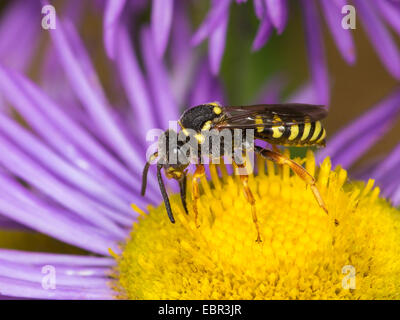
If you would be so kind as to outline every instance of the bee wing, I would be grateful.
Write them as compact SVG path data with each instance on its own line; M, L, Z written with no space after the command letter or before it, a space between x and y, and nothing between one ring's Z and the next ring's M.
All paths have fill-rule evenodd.
M252 128L273 126L298 124L317 121L327 116L327 111L325 107L320 105L300 104L293 103L291 104L265 104L246 106L227 106L223 107L223 116L213 124L212 128L218 129L231 128Z

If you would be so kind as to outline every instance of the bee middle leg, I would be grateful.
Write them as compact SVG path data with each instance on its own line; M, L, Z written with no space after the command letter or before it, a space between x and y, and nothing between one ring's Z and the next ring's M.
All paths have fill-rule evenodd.
M198 221L198 211L197 202L200 197L199 184L199 179L205 175L205 170L204 165L200 164L198 166L197 164L192 180L192 203L193 209L195 216L195 223L196 227L199 227Z
M255 205L255 199L250 188L248 184L248 175L246 174L240 174L240 178L243 188L244 194L248 203L251 205L253 223L254 223L257 233L257 237L256 242L260 243L262 241L260 236L260 232L258 222ZM235 164L240 168L246 169L244 164Z
M288 165L293 171L296 174L304 181L309 185L320 207L328 214L328 211L321 195L316 185L316 182L313 176L309 173L300 165L294 161L277 152L266 149L256 146L255 151L265 158L275 162L280 165Z

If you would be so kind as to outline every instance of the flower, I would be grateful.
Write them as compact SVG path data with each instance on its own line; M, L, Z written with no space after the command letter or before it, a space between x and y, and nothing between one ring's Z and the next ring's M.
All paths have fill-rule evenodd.
M172 205L177 215L177 225L172 225L166 220L164 205L149 209L149 215L144 214L135 225L118 261L117 273L122 298L137 299L358 299L400 299L400 248L399 244L400 211L389 207L386 202L378 198L380 188L373 188L373 183L348 185L345 192L342 187L346 180L347 172L340 168L332 172L330 160L326 158L319 169L317 183L325 198L329 209L329 216L316 204L311 192L297 176L289 176L289 170L281 170L277 173L272 163L267 163L268 169L266 173L264 160L259 158L259 174L251 177L250 186L255 192L262 244L254 242L256 235L251 217L251 210L242 192L240 184L231 176L224 174L219 178L215 165L210 183L204 182L204 193L199 202L200 206L201 226L197 229L192 216L186 215L181 207L179 196L173 196ZM354 270L355 280L354 287L349 288L343 283L348 270ZM311 172L316 171L314 155L309 150L305 166ZM340 221L339 226L335 226L334 219Z
M159 55L160 44L156 44L151 27L145 26L140 29L139 52L131 41L127 23L122 12L123 1L108 1L105 10L104 37L109 46L107 52L112 59L96 70L91 58L97 51L88 52L77 30L83 8L72 1L68 3L62 15L58 17L56 30L47 31L51 40L39 54L43 59L35 69L39 79L34 81L26 75L33 59L32 54L20 52L18 40L23 39L34 48L42 34L31 31L31 37L23 38L24 28L8 28L24 21L41 7L35 2L30 8L17 1L7 8L0 30L14 30L8 45L1 44L0 62L0 199L1 227L17 226L31 229L87 251L92 255L62 254L0 249L0 296L63 299L109 299L120 295L112 278L116 262L110 254L122 255L120 244L128 237L133 222L151 222L151 216L139 220L140 210L132 211L129 204L134 203L140 208L161 203L161 199L154 175L150 174L146 199L139 195L140 178L145 159L146 132L153 127L166 128L167 119L177 119L180 105L194 105L205 101L224 100L221 84L210 72L207 59L194 59L195 54L186 45L190 40L190 35L183 32L187 23L183 8L175 2L174 17L171 27L171 42L171 66L167 67ZM398 113L398 92L384 106L372 109L380 114L381 118L370 116L360 120L352 129L354 136L362 136L366 125L378 124L388 128ZM388 181L387 170L397 163L397 148L382 165L375 164L376 174L382 177L381 183L398 193L398 180ZM378 191L367 192L372 184L368 184L359 198L377 205L376 215L380 212L390 219L394 210L376 198ZM353 161L366 150L366 141L360 149L357 143L340 139L340 133L331 143L336 146L338 140L356 149ZM57 275L54 289L46 289L43 282L45 270L54 270ZM265 92L269 101L277 99L280 83L276 80ZM340 148L331 150L332 160L338 155L345 156ZM350 186L350 195L337 191L344 197L355 195L357 186ZM298 94L299 99L311 95L307 87ZM101 75L106 67L111 70L105 79ZM298 181L284 172L288 181ZM303 185L301 193L309 198ZM237 184L231 184L233 193ZM389 245L393 243L388 232ZM378 137L383 129L376 131Z
M24 28L17 28L0 59L1 128L0 133L0 198L1 226L23 226L95 254L90 256L37 253L1 249L0 292L1 296L65 299L101 299L112 298L114 294L108 285L111 267L116 262L110 258L109 249L119 253L118 243L128 235L131 226L138 216L129 208L132 201L141 207L161 201L155 177L150 174L147 197L140 197L139 185L145 154L146 133L149 129L166 126L166 119L177 119L179 112L177 103L187 105L201 101L222 99L219 81L211 76L203 61L196 64L192 56L180 48L186 40L181 37L173 46L180 54L172 72L182 80L173 82L177 87L171 88L170 74L161 60L157 56L149 27L142 27L140 47L143 53L144 69L140 65L126 25L117 24L119 32L113 33L112 45L117 47L112 68L116 76L107 91L118 92L118 99L123 89L127 98L111 101L106 94L90 57L75 27L79 22L81 7L69 2L62 16L58 16L56 29L49 31L51 43L43 55L39 85L26 76L26 69L31 63L31 55L21 55L13 65L13 48L18 49L18 38L23 39ZM6 30L18 22L25 21L27 16L40 12L39 2L27 7L20 1L12 4L4 14L10 18L2 20L2 30ZM43 276L41 268L49 264L58 273L56 290L46 290L40 286ZM174 30L184 23L185 16L177 14ZM36 33L29 43L38 43L40 34ZM200 74L198 79L192 75L198 68ZM186 79L192 85L187 88Z

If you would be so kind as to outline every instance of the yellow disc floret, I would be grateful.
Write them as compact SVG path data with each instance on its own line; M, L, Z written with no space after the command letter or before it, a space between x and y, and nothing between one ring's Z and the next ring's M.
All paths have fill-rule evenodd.
M317 184L323 196L329 211L328 216L317 204L310 189L297 176L291 175L287 168L277 168L271 163L258 159L258 174L250 176L249 185L254 193L262 240L261 244L255 242L256 234L251 215L251 209L242 192L241 185L237 177L228 175L224 166L210 166L211 180L202 180L203 192L198 204L200 228L196 228L189 201L189 215L185 214L178 195L171 196L171 204L177 220L175 224L171 224L166 216L164 204L150 210L134 226L130 237L123 246L122 254L116 258L118 263L115 274L118 280L114 283L123 298L139 299L400 299L400 212L378 197L379 189L373 187L373 180L365 184L358 182L347 183L347 172L339 167L332 171L329 158L325 159L320 168L316 168L313 155L309 151L305 163L306 169L317 178ZM340 225L334 225L335 218Z

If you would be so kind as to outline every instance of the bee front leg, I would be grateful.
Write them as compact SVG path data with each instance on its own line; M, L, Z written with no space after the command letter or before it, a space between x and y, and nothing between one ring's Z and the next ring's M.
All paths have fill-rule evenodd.
M192 181L192 203L193 209L195 216L195 221L196 227L199 227L198 221L198 211L197 202L200 197L199 184L198 182L200 178L204 176L205 174L205 170L204 165L200 164L196 165L196 169L193 176Z
M175 223L175 220L172 211L170 203L167 192L166 191L164 183L162 178L161 171L163 167L162 164L158 163L157 166L157 177L159 184L160 189L165 205L168 216L171 222L171 223Z
M260 233L258 222L255 205L255 199L250 188L248 184L248 174L240 174L240 178L243 188L245 197L246 197L247 202L251 205L252 215L253 222L256 228L257 233L257 237L256 242L260 243L261 242L262 242L261 238ZM246 170L244 164L240 164L240 165L235 163L239 168L243 168L243 170Z
M186 193L187 177L185 173L180 181L179 179L180 193L181 199L183 207L186 213L187 215L188 213L188 211L186 201Z
M294 161L277 152L266 149L256 146L255 151L265 158L275 162L280 165L288 165L293 171L296 174L305 182L310 186L313 193L320 207L328 214L328 211L321 195L316 185L316 182L313 176L306 171L303 167Z

